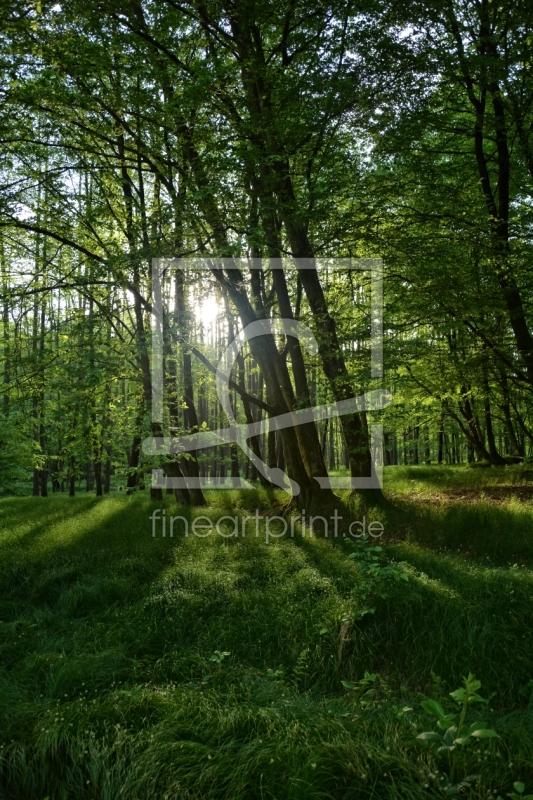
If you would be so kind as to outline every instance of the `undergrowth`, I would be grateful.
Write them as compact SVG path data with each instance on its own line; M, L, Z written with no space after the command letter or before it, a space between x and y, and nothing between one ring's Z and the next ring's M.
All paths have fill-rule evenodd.
M430 725L427 702L437 703L448 716L458 711L452 694L471 671L483 686L483 723L498 736L476 740L459 752L456 773L467 777L457 791L468 798L507 797L523 785L525 793L533 791L533 655L532 506L514 501L495 506L482 499L467 506L421 505L411 498L413 487L400 467L396 483L391 469L389 500L366 516L381 521L386 531L373 552L347 538L302 537L298 525L295 534L266 543L260 536L188 538L179 530L173 538L152 537L150 515L156 506L144 496L9 498L0 500L0 656L0 796L5 800L81 800L216 799L433 798L459 784L436 751L418 738ZM210 508L191 512L215 518L273 508L277 496L259 490L246 493L212 493ZM340 506L346 519L357 519L363 508L346 498ZM433 479L429 468L421 468L416 481L429 492ZM191 517L166 496L166 511Z

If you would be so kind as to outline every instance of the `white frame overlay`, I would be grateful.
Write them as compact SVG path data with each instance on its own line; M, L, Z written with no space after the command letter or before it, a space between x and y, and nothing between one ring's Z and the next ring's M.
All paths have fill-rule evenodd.
M259 259L200 257L194 258L152 258L152 303L151 326L152 337L151 360L152 400L151 415L152 423L164 423L163 384L164 363L162 322L164 313L161 277L164 270L171 268L187 270L240 269L294 269L371 270L371 327L370 344L371 378L383 378L383 260L378 258L344 259L317 259L313 261L302 259ZM243 442L250 436L259 433L276 419L276 429L295 424L294 417L300 417L298 424L315 419L331 418L346 413L383 408L390 401L390 395L382 390L373 390L360 397L294 412L292 423L275 416L247 426L235 424L225 429L181 437L151 437L143 441L143 452L151 455L205 448L234 441L249 455L249 450ZM367 477L315 477L321 488L342 489L379 489L383 485L383 425L374 423L370 428L371 475ZM254 489L253 485L242 478L224 478L222 483L211 477L189 478L166 477L162 469L152 469L152 487L164 488ZM296 327L305 328L305 338L316 342L311 330L293 320L278 320L284 330L301 339ZM220 365L224 362L224 356L217 368L217 392L225 408L220 389L229 380ZM225 355L247 339L246 331L257 323L253 323L237 336ZM282 485L277 478L272 481L290 494L296 494L291 487ZM263 321L268 328L270 321Z

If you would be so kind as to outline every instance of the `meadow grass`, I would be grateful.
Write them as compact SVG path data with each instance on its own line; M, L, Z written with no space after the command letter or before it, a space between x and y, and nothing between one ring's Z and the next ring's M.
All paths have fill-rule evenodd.
M410 580L395 581L372 597L374 613L359 615L361 570L348 556L353 544L340 537L289 535L266 544L263 536L184 536L181 522L173 538L152 537L151 513L164 505L168 515L220 517L279 511L283 499L273 492L211 492L208 509L179 510L171 496L156 504L144 494L0 499L0 607L0 796L5 800L195 799L424 798L441 796L438 779L447 766L415 737L433 724L419 703L428 696L454 710L449 694L471 670L482 682L481 694L490 700L481 717L500 735L457 754L461 773L476 776L460 792L471 798L505 797L517 779L533 790L533 572L533 502L513 496L512 486L527 485L530 477L518 468L479 470L445 467L387 468L385 502L372 510L344 496L337 504L345 520L366 518L382 521L384 559L399 564ZM342 680L358 686L366 671L374 676L371 695L344 688ZM491 500L490 486L510 486L508 499ZM463 501L455 493L463 488L480 494Z

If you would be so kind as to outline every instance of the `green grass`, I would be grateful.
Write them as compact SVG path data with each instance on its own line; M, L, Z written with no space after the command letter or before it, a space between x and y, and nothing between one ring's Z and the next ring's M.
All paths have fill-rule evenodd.
M326 798L431 798L441 796L436 786L439 763L415 737L432 723L419 704L425 695L454 707L448 695L470 670L482 681L481 695L491 698L483 717L500 735L461 755L464 772L481 776L463 795L475 798L507 794L517 779L533 790L533 573L533 503L513 498L496 503L482 493L492 486L528 483L521 469L475 470L460 468L399 467L386 469L387 502L372 512L346 499L337 505L345 521L366 516L383 522L385 557L402 563L410 581L391 584L388 597L377 597L374 611L348 627L342 620L358 611L353 590L362 577L343 538L284 537L266 545L263 537L197 537L152 538L149 516L158 505L144 496L5 498L0 501L0 654L0 796L6 800L77 798L81 800L240 798L272 800ZM210 493L211 506L192 515L245 514L257 507L269 513L283 498L261 491ZM363 705L340 681L358 682L366 670L381 676L378 693ZM465 488L479 492L479 498L448 501L446 493ZM166 497L167 516L179 513L171 497ZM215 651L230 652L220 663L211 659ZM407 704L414 712L397 713Z

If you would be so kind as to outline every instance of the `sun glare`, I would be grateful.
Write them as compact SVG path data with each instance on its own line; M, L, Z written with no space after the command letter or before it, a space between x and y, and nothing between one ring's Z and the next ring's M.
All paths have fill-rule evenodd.
M198 322L202 324L207 328L212 328L215 324L217 318L221 312L221 307L215 295L208 295L201 299L201 300L195 307L195 316Z

